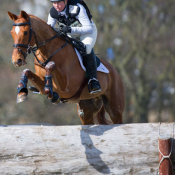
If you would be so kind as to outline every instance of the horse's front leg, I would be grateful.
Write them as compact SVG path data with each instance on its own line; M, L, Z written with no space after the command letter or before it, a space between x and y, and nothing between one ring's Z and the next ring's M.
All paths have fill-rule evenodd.
M60 98L57 92L53 92L52 77L52 73L55 71L56 67L55 63L52 61L48 63L45 68L46 72L45 81L44 94L47 94L48 98L49 99L50 99L53 104L56 104L60 102Z
M29 79L33 85L39 90L42 95L45 83L44 78L42 78L34 73L28 69L25 69L22 73L22 74L21 78L17 87L17 100L16 102L18 103L26 101L28 98L27 99L28 92L27 85Z

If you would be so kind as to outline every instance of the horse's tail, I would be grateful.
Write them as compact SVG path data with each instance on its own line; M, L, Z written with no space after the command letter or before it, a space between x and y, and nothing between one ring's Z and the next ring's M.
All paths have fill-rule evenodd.
M96 115L97 116L95 116L99 124L106 125L110 124L110 123L105 117L105 110L103 105L100 110Z

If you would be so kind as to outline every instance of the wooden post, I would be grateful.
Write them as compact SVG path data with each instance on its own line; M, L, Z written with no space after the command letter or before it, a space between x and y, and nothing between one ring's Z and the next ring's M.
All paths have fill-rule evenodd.
M173 167L171 158L172 150L172 144L173 140L169 137L167 137L159 136L159 175L173 175Z

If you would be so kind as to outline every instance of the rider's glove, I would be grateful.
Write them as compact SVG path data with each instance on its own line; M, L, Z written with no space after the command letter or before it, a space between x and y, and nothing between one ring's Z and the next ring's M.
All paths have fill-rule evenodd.
M67 26L65 26L60 30L62 30L64 34L69 33L71 33L71 27Z

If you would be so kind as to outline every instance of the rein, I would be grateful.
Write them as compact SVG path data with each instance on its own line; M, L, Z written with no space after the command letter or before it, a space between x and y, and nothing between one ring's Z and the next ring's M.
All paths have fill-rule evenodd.
M30 25L29 34L29 40L27 45L21 44L14 44L13 47L17 49L23 54L25 60L27 57L27 55L33 53L34 56L39 64L40 65L44 67L46 66L46 65L51 59L54 55L68 45L68 43L66 43L63 45L58 49L48 58L47 59L46 61L42 62L38 59L35 53L40 47L45 45L47 43L51 41L56 38L62 34L62 31L59 32L54 36L47 40L40 43L38 43L36 34L32 28L30 20L30 16L29 18L29 22L21 23L14 23L13 26L21 26ZM32 38L33 32L35 36L36 46L34 47L30 46L30 43ZM28 51L24 52L20 49L20 47L27 48L27 50Z

